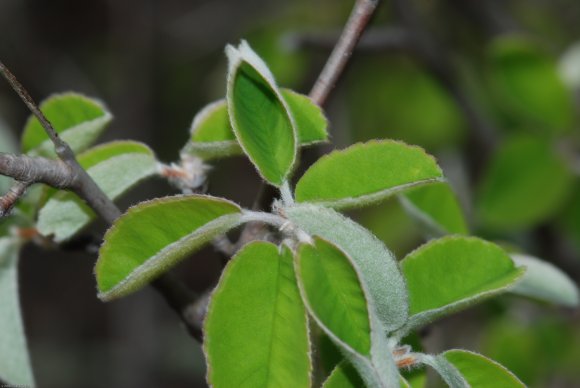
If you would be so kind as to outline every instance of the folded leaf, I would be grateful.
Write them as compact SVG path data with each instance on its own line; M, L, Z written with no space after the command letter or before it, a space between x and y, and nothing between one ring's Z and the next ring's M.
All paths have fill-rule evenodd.
M432 235L439 237L448 234L468 234L468 230L462 209L455 194L447 182L439 182L411 189L404 193L399 195L399 199L407 212L424 226L428 235Z
M310 387L311 360L306 311L301 299L296 282L291 251L285 247L280 249L271 243L254 242L245 246L229 263L222 275L219 283L212 296L204 326L204 348L208 364L208 383L214 387L250 386L255 387Z
M246 42L242 41L239 47L227 46L226 50L229 60L227 91L227 104L230 121L233 131L241 146L264 179L275 186L279 186L286 180L296 161L297 145L297 129L288 105L280 93L272 75L266 65L249 46Z
M438 317L472 305L484 299L506 291L511 286L523 275L525 269L516 267L512 260L500 247L486 241L472 237L451 236L431 241L411 253L401 262L403 273L407 281L411 317L403 330L403 334Z
M111 114L107 112L103 105L95 100L75 93L65 93L51 96L40 105L41 110L52 124L57 133L66 141L75 152L83 151L91 145L100 135L112 118ZM35 117L31 116L26 124L22 137L22 148L23 152L31 155L53 157L54 153L53 146L40 123Z
M522 388L526 386L512 373L507 369L498 363L479 354L463 350L451 350L445 352L442 356L455 367L471 387L478 388L493 388L497 387L508 388Z
M316 203L325 206L337 208L344 208L360 206L380 201L389 196L418 185L439 181L443 179L442 173L434 158L425 153L421 148L407 145L397 141L385 140L356 144L343 150L333 152L320 158L315 164L310 167L298 182L296 188L296 201Z
M355 262L360 272L361 280L369 291L368 295L376 309L377 315L383 324L386 330L392 331L400 327L406 322L408 315L408 306L406 285L397 260L387 247L370 232L357 223L331 209L307 204L303 204L283 209L287 218L309 234L320 236L338 246Z
M95 271L100 299L109 300L126 295L139 289L183 259L194 252L211 239L238 225L241 217L241 209L235 204L227 200L201 195L166 197L140 203L132 208L115 222L105 235L103 244L100 249Z
M477 210L482 222L486 227L501 230L523 229L537 224L552 216L560 207L572 188L573 176L565 161L551 142L539 137L519 136L507 140L493 157L483 178L477 199Z
M471 388L465 378L455 366L451 363L442 355L435 356L429 355L423 355L421 358L421 362L433 368L441 377L450 388ZM480 388L475 386L472 388Z
M210 104L200 111L194 118L191 129L191 138L184 150L187 153L195 155L207 160L243 154L243 150L237 141L232 129L227 111L227 104L225 99ZM296 125L298 138L301 147L327 140L328 135L326 130L328 123L320 107L316 105L306 96L287 89L280 89L282 96L287 103Z
M526 268L526 272L522 278L510 291L513 293L534 298L548 302L562 305L570 307L575 307L579 305L580 301L578 288L572 279L560 269L550 263L531 256L518 254L512 254L511 257L517 266Z
M391 344L387 341L383 326L378 319L374 308L367 298L368 293L365 289L355 266L349 257L337 247L318 237L314 237L313 245L303 244L298 248L296 266L299 287L308 310L318 324L343 351L368 386L399 387L399 374L392 355Z
M140 143L129 141L118 141L109 143L92 149L80 155L78 159L81 165L110 199L115 200L140 181L155 174L157 170L157 162L154 154L148 147ZM79 198L74 193L49 189L42 208L39 213L37 227L40 233L46 236L52 235L56 242L61 242L71 238L91 222L95 217L94 212Z
M0 348L0 380L11 386L19 386L34 387L35 384L26 341L20 308L17 270L18 264L19 242L4 236L0 241Z

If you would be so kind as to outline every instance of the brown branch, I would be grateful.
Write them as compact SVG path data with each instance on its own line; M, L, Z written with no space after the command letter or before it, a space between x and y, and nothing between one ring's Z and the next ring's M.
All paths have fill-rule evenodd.
M30 184L24 182L20 182L16 181L6 194L0 197L0 218L4 216L9 214L12 209L19 198L24 195L26 191Z
M334 87L346 66L349 60L353 50L367 26L380 0L357 0L349 18L338 41L310 93L310 97L318 106L324 106L330 92Z

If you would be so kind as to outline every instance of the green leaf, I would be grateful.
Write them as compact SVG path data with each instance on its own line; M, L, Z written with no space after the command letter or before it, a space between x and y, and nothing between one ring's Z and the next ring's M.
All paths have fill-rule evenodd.
M65 93L51 96L41 104L40 108L57 132L70 146L76 152L82 151L89 147L99 136L113 117L99 101L74 93ZM40 123L35 117L31 116L25 126L22 138L22 149L24 153L36 156L55 157L53 146Z
M157 173L157 162L154 154L148 147L140 143L129 141L119 141L105 144L87 151L79 156L78 161L110 199L115 200L140 181ZM58 243L69 239L84 228L95 218L95 214L81 199L71 192L61 191L50 189L45 200L44 206L39 210L37 227L40 233L46 236L52 235L54 239Z
M430 355L423 355L420 359L422 363L431 367L436 371L450 388L471 388L465 378L454 365L447 360L443 355L434 356Z
M297 130L288 106L277 87L273 77L266 65L249 46L246 42L242 41L239 47L227 46L226 50L229 60L229 65L227 89L227 102L231 125L238 141L243 149L264 179L275 186L279 186L286 180L294 165L297 155Z
M309 387L311 368L307 315L297 287L291 251L286 247L279 248L269 243L254 242L245 246L229 263L222 275L219 284L213 293L204 324L204 348L208 364L208 383L214 387L232 387L236 386L261 387Z
M201 195L166 197L143 202L133 207L116 221L106 234L100 250L95 270L100 299L105 301L124 296L139 289L183 259L194 252L211 239L238 225L241 217L241 209L235 204L227 200Z
M524 136L518 136L506 141L493 157L480 185L477 200L477 208L481 221L486 227L501 230L514 230L530 227L546 220L558 210L572 188L573 176L563 159L553 145L544 139Z
M242 149L236 139L229 121L226 100L220 100L210 104L200 111L194 118L191 129L191 138L183 152L195 155L207 160L243 154ZM328 140L327 120L321 109L306 96L287 89L279 89L288 106L296 124L298 139L301 146L306 146Z
M339 364L338 364L323 384L321 388L359 388L364 386L364 383L354 367L349 362L343 361Z
M404 193L399 195L399 199L408 213L424 225L429 235L433 235L438 237L448 234L467 234L469 233L462 209L455 194L447 182L438 182L430 185L414 188Z
M461 374L471 387L482 388L493 388L497 387L508 388L523 388L525 386L514 374L498 363L479 354L463 350L451 350L445 352L442 356L454 366Z
M406 285L397 260L387 247L370 232L357 223L331 209L313 205L303 204L283 209L287 218L309 234L320 236L340 247L356 264L361 274L361 278L369 292L368 296L372 299L377 315L387 330L391 331L397 329L406 322L408 315L408 306Z
M544 128L553 133L559 133L572 129L574 117L574 111L571 93L567 90L559 74L554 60L541 50L532 42L522 37L514 36L504 36L495 40L488 49L489 73L489 83L501 108L515 120L526 123L534 127Z
M415 186L442 180L442 173L434 158L425 153L421 148L407 145L401 142L386 140L356 144L343 150L333 152L320 158L315 164L310 167L298 182L296 188L296 202L311 202L326 206L337 208L344 208L363 205L380 201L389 196Z
M20 386L33 387L35 384L26 341L20 308L18 286L18 276L17 271L18 263L19 243L11 238L5 237L0 239L0 305L1 309L0 318L0 355L0 380L11 386Z
M399 383L399 374L392 355L392 344L387 341L384 328L376 316L373 306L368 302L367 293L354 265L346 254L332 244L316 236L311 244L302 244L298 249L296 262L298 282L302 295L308 310L318 324L343 351L348 359L354 366L368 386L377 386L396 387Z
M511 286L523 275L525 269L517 268L508 255L498 245L473 237L450 236L428 242L411 253L401 262L403 273L407 281L411 317L405 327L406 332L431 321L439 316L446 315L479 302L484 299L506 291Z
M526 268L526 272L522 278L510 291L513 293L534 298L548 302L570 307L577 307L580 302L579 291L576 285L572 279L560 269L550 263L531 256L519 254L512 254L511 257L517 266Z

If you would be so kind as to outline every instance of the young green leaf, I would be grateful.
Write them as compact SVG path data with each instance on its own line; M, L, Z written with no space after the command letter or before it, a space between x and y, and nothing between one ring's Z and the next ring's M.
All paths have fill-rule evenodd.
M322 385L322 388L359 388L365 386L363 381L356 370L351 364L346 361L343 361L339 364L338 364Z
M20 308L17 271L18 263L19 243L10 237L2 237L0 241L0 304L1 308L0 319L0 355L0 380L11 386L19 386L34 387L35 384L26 341Z
M518 121L523 121L534 127L545 128L552 132L559 133L571 129L574 118L574 111L571 93L568 91L558 73L555 61L542 51L530 41L522 37L510 36L504 36L495 40L488 49L490 85L505 112Z
M572 188L573 176L562 157L550 142L544 139L527 136L518 136L510 139L503 144L491 161L487 171L483 178L477 199L477 209L482 222L487 227L500 230L508 230L519 229L535 225L547 219L557 211Z
M75 152L83 151L95 141L112 119L111 115L99 101L74 93L65 93L51 96L40 105L41 110L52 124L57 133L68 143ZM26 124L22 137L22 148L23 152L31 155L53 157L54 153L53 146L40 123L35 117L31 116Z
M526 268L526 272L522 278L510 291L513 293L538 299L544 301L570 307L576 307L580 304L579 291L573 280L566 274L551 263L526 255L516 254L512 254L511 257L517 266Z
M211 239L238 225L241 217L241 209L235 204L227 200L200 195L167 197L144 202L133 207L116 221L106 234L100 250L95 270L100 299L105 301L124 296L139 289L174 265L194 252Z
M493 388L497 387L508 388L524 388L525 386L516 376L507 369L498 363L479 354L463 350L450 350L441 355L456 368L470 386L480 388Z
M465 378L455 366L451 363L442 355L435 356L429 355L422 355L420 360L423 364L428 365L434 369L441 377L450 388L471 388Z
M406 322L408 315L408 305L405 281L398 264L397 260L387 247L370 232L357 223L331 209L309 204L302 204L283 209L285 214L289 220L311 235L318 235L335 244L345 251L356 264L361 274L361 278L369 292L368 296L372 299L378 317L388 331L392 331L400 327Z
M195 155L207 160L243 154L242 149L236 139L229 121L226 100L220 100L210 104L200 111L194 118L191 129L191 139L185 147L184 152ZM327 120L321 109L311 101L309 97L287 89L280 89L282 96L287 103L291 113L294 118L297 130L298 140L301 146L306 146L324 141L328 139L327 126Z
M316 203L325 206L337 208L344 208L360 206L379 201L389 196L415 186L443 180L443 175L434 158L425 153L420 147L410 146L398 141L386 140L356 144L343 150L333 152L323 157L310 167L297 183L296 190L296 201Z
M279 248L269 243L255 241L245 246L229 263L222 275L219 284L213 293L204 324L204 348L208 364L208 383L214 387L248 386L253 387L310 387L311 366L307 316L297 287L291 251L285 247Z
M468 227L461 207L455 194L447 182L438 182L432 184L411 189L404 193L399 195L399 199L407 212L419 222L424 225L428 235L432 235L438 237L449 234L468 234Z
M428 242L411 253L401 261L403 273L407 281L411 317L403 329L403 334L434 319L474 304L484 299L506 291L511 286L523 275L525 269L516 267L508 255L499 247L487 241L472 237L450 236Z
M302 244L298 249L296 262L298 282L302 295L308 310L318 324L343 351L348 359L354 366L368 386L399 387L399 374L392 355L392 345L388 342L382 325L378 319L373 305L367 299L367 293L354 265L348 256L334 245L316 236L311 244Z
M231 126L235 135L243 149L264 179L275 186L279 186L286 180L294 165L297 154L297 131L294 120L287 103L282 96L267 66L249 46L246 42L242 41L238 48L227 45L226 50L229 62L227 89L227 103Z
M79 163L83 167L110 199L115 200L140 181L157 173L157 162L154 154L148 147L140 143L129 141L119 141L105 144L87 151L78 157ZM69 239L91 222L95 217L94 212L79 198L74 193L49 189L42 208L39 212L38 217L37 228L41 234L48 236L52 235L54 240L59 243Z

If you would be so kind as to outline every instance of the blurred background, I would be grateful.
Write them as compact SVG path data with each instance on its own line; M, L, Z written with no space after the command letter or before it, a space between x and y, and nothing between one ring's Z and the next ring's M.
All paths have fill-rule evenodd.
M472 233L552 262L580 283L580 2L573 0L444 0L384 1L325 109L330 122L331 143L306 152L302 159L306 165L331 149L374 138L394 138L422 146L437 157L464 207ZM352 8L353 1L321 0L101 1L0 0L0 58L39 101L57 92L76 91L102 100L116 117L101 140L132 139L148 143L163 162L175 161L187 139L191 119L204 105L224 96L226 67L224 45L246 39L269 64L279 84L308 94ZM22 307L37 381L40 387L206 387L203 353L160 297L149 289L107 305L97 301L92 267L97 256L71 246L51 253L31 245L23 251L20 264ZM453 347L475 350L504 364L532 387L580 387L580 312L506 295L433 324L420 335L425 350L435 353ZM401 258L424 241L421 229L394 199L369 210L350 214L378 235ZM249 162L240 157L214 163L208 191L250 207L259 188L259 179ZM210 247L181 264L175 272L197 291L204 292L217 282L224 260ZM18 139L29 113L5 82L0 83L0 129ZM148 182L119 202L122 207L175 191L160 180ZM85 233L98 241L105 226L96 224Z

